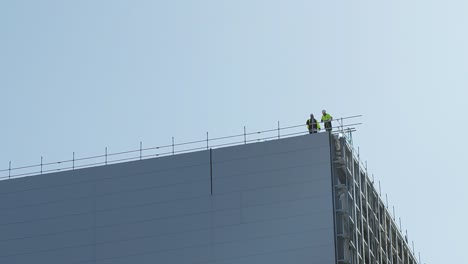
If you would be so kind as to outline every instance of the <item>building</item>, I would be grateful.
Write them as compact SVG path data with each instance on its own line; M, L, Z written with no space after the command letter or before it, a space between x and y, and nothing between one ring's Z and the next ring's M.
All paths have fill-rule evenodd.
M120 264L127 263L204 263L209 264L246 263L309 263L326 264L345 263L413 264L418 263L409 246L353 150L346 137L327 133L320 133L274 140L114 164L0 181L0 263Z

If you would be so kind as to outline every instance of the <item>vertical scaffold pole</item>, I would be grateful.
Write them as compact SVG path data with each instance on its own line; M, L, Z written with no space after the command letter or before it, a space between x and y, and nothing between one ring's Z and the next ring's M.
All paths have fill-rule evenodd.
M75 166L75 152L73 152L72 165L72 170L74 170Z
M246 128L244 125L244 144L246 144Z
M206 132L206 145L207 151L209 148L209 134L210 133Z
M40 173L42 176L43 168L43 158L41 155L41 163L40 168L41 166Z
M107 147L105 147L105 165L107 165L107 160L108 162L107 157L107 152L108 154L107 150L108 152Z
M280 139L280 121L278 121L278 139Z
M139 157L141 161L142 157L142 141L140 141L140 157Z
M9 179L11 179L11 161L9 161Z
M174 147L174 137L172 137L172 154L173 156L175 152L174 149L175 145Z

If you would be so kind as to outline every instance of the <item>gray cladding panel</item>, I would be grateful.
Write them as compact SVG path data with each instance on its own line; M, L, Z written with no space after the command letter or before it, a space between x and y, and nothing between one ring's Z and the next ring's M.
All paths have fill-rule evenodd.
M210 151L206 151L24 178L0 182L0 263L113 263L275 263L335 263L329 140L326 132L314 135L310 135L212 150L212 165L210 169Z

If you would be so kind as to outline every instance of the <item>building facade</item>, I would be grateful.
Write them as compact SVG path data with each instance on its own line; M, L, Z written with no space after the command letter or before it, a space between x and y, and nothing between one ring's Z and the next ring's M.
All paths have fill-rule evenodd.
M311 263L324 264L347 263L412 264L417 262L398 228L345 137L323 133L315 134L156 158L0 181L0 263L94 263L98 264L149 263L217 263L221 264L234 263Z

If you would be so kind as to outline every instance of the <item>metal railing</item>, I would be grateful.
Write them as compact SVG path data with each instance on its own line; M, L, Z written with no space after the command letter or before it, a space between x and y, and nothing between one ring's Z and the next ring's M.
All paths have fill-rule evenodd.
M0 170L0 180L4 180L50 173L111 164L145 159L191 152L229 146L245 144L289 137L308 134L305 123L286 127L280 127L279 120L276 128L254 132L247 133L245 125L242 134L213 138L209 138L208 132L206 132L206 138L194 141L179 143L176 144L173 136L172 139L172 144L154 147L144 148L141 141L138 149L113 153L109 153L106 146L103 155L99 155L77 158L74 151L71 159L45 163L43 157L41 157L41 162L37 164L17 167L13 167L10 160L8 169L4 169ZM362 117L362 115L356 115L347 117L333 119L332 123L333 125L332 133L348 133L349 140L352 132L356 131L355 127L363 123L357 122L348 122L357 118ZM323 128L322 133L326 131Z

